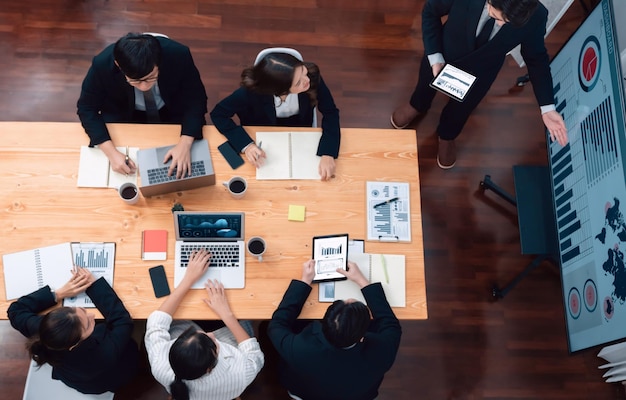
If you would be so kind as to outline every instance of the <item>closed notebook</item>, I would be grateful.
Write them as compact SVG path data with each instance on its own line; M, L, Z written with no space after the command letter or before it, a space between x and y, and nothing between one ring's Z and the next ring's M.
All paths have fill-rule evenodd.
M142 260L167 260L167 230L144 230L142 238Z
M380 282L391 307L406 307L405 256L401 255L384 254L356 253L354 254L349 254L349 260L357 264L359 268L364 275L371 283ZM335 282L335 299L344 299L353 298L366 303L362 293L357 284L350 280Z

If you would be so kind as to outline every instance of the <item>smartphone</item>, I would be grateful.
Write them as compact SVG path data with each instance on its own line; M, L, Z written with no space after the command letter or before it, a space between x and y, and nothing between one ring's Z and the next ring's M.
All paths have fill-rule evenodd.
M218 149L224 157L233 170L244 164L244 161L240 154L232 147L228 141L218 146Z
M149 272L153 287L155 296L157 298L163 297L169 295L170 291L167 279L163 265L159 265L149 269Z

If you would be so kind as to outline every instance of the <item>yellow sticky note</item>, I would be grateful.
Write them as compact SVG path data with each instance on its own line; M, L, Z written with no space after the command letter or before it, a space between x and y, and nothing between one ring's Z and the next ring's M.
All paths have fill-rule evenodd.
M288 220L295 221L304 221L305 219L305 206L299 205L289 205L288 218Z

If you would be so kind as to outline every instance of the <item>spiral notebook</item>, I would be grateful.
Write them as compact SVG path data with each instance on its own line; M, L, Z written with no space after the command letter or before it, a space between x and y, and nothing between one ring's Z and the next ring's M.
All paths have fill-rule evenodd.
M73 265L71 244L67 242L56 245L44 247L3 255L3 267L7 300L12 300L33 292L47 285L57 289L64 285L72 276L71 272Z
M317 153L321 132L256 132L256 143L266 152L266 158L263 166L257 169L256 180L282 180L297 179L320 180L318 169L320 158Z

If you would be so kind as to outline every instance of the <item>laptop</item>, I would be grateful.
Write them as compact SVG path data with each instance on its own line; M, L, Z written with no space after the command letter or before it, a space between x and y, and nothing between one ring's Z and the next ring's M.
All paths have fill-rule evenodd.
M207 272L191 288L202 289L207 279L216 279L223 283L225 288L236 289L245 288L245 254L244 231L244 212L203 212L175 211L174 216L174 222L176 238L174 273L174 286L177 287L182 280L184 276L189 258L193 252L202 249L207 249L212 255Z
M158 195L173 192L193 189L206 186L215 185L215 175L207 141L203 139L194 141L191 148L191 175L176 179L176 169L171 176L167 175L171 163L171 159L164 165L163 160L166 154L173 146L169 146L145 149L140 149L137 154L137 162L141 179L140 191L144 197Z

